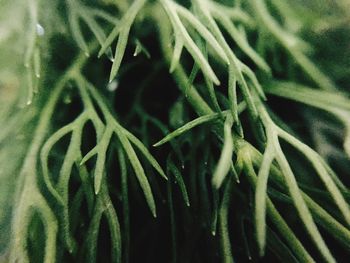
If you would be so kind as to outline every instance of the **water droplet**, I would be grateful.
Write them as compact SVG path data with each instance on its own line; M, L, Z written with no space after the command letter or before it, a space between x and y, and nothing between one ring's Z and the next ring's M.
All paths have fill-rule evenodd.
M136 45L135 52L134 50L133 56L135 57L141 52L141 48L140 45Z
M205 160L204 165L207 166L208 164L207 160L206 162Z
M181 168L184 169L185 167L184 163L183 165L182 163Z
M114 80L107 85L107 90L111 92L115 91L118 87L119 85L119 81L116 79Z
M70 104L72 102L72 98L71 98L70 94L66 94L63 98L64 105L65 104Z
M45 34L45 30L38 22L36 25L36 32L38 36L43 36Z

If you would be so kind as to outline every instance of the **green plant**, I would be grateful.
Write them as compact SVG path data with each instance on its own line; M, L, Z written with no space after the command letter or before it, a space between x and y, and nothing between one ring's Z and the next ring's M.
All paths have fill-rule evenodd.
M333 56L332 36L333 31L347 41L350 29L346 22L349 16L342 8L346 1L339 0L327 14L321 7L331 6L331 2L325 0L317 7L313 0L307 5L302 1L270 0L228 1L196 0L186 1L164 0L76 1L4 0L0 3L5 11L0 17L0 74L1 78L0 135L1 194L0 205L4 212L0 217L0 251L5 262L103 262L154 261L165 262L219 261L228 262L254 260L304 262L334 262L343 260L342 253L349 254L350 234L350 215L347 173L350 155L350 102L346 84L349 79L349 63ZM346 46L339 53L350 52Z

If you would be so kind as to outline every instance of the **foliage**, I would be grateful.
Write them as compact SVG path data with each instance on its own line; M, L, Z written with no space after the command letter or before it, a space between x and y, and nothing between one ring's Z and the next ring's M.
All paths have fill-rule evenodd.
M233 1L195 0L188 1L156 0L82 1L2 0L0 4L3 11L0 15L0 136L0 209L0 251L3 262L126 262L130 261L189 262L243 262L250 258L256 261L335 262L350 250L350 218L348 173L350 153L350 102L347 87L350 64L336 54L350 54L349 46L334 47L332 34L337 35L345 43L350 40L346 1L311 1L263 0Z

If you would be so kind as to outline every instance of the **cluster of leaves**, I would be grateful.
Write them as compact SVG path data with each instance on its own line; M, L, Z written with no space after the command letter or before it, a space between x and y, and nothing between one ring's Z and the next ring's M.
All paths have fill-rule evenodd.
M224 262L255 260L303 262L333 262L350 249L350 213L347 174L350 155L350 101L348 91L343 86L347 79L348 65L342 63L329 75L323 73L328 64L316 63L323 41L317 42L317 35L337 30L346 42L348 14L341 11L346 2L338 0L331 12L324 12L311 4L307 8L297 0L293 8L287 0L227 1L202 0L180 1L171 0L97 1L68 0L62 1L19 0L0 3L8 12L0 18L0 46L4 48L0 58L13 57L10 63L0 63L1 91L0 126L5 127L0 133L1 156L1 185L0 208L5 212L0 217L0 234L5 236L0 243L0 251L4 260L11 262L108 262L122 262L148 260L163 262L203 261ZM12 21L15 14L24 19L12 24L4 21ZM129 48L135 48L133 56L129 56ZM154 219L144 208L146 203ZM111 62L111 70L105 70ZM323 6L331 5L325 0Z

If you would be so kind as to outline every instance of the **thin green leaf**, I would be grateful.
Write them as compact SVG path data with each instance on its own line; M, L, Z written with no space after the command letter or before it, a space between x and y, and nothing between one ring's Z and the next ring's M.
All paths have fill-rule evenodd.
M25 67L29 67L30 65L30 61L33 55L35 48L36 36L37 36L36 32L36 28L38 16L37 12L37 2L33 1L27 3L29 4L28 8L30 20L28 33L27 42L27 46L24 59L24 63Z
M41 63L40 54L40 49L38 48L36 48L34 52L33 61L34 72L36 77L36 78L40 78ZM34 90L34 93L38 92L36 91L38 90Z
M184 45L198 65L200 66L204 74L208 76L217 86L220 82L207 60L203 55L198 47L190 36L185 27L182 23L176 12L174 11L174 7L172 2L167 0L163 0L162 3L164 8L168 15L170 20L173 25L174 30L178 30L179 33L183 39Z
M100 9L92 8L87 8L86 12L87 11L90 14L96 17L97 17L101 18L110 23L115 25L115 26L119 23L119 19L118 19L114 16Z
M213 1L208 1L208 5L210 5L212 10L216 12L221 14L222 16L229 17L231 20L239 22L244 24L250 27L254 27L255 23L254 19L239 6L238 5L234 7L221 4L217 2Z
M274 145L276 152L276 159L281 169L285 179L288 188L293 200L295 206L298 212L300 217L304 224L306 229L325 260L329 262L336 262L329 249L318 230L318 229L306 204L301 194L295 178L293 173L286 158L283 153L277 138L274 138Z
M63 206L63 210L59 216L62 222L61 226L62 230L60 233L62 235L68 250L71 254L75 249L76 245L71 233L71 227L69 215L69 206L68 201L69 195L68 191L69 187L69 181L71 174L73 166L80 156L80 148L82 132L82 127L77 129L73 130L70 142L61 167L58 180L57 187L64 201Z
M175 37L175 44L173 54L171 61L170 68L170 73L172 73L175 69L179 63L180 58L183 48L184 44L182 39L181 37ZM176 36L176 32L175 35Z
M229 236L230 231L229 230L228 216L229 212L229 208L231 199L232 191L232 184L231 180L226 183L222 200L220 205L219 212L219 226L220 244L222 255L223 262L227 263L231 263L233 262L233 258L230 239Z
M172 183L170 179L167 183L167 193L168 201L169 213L171 230L171 234L172 252L172 262L177 262L177 243L176 232L177 234L176 227L176 223L174 207L173 200L173 198Z
M72 132L73 128L73 124L71 123L61 128L52 135L51 136L44 144L40 153L40 157L43 175L44 182L49 191L55 198L59 203L63 205L63 200L61 196L57 191L53 185L49 175L50 174L48 166L48 160L50 152L54 145L65 136L71 132Z
M283 238L286 241L290 248L298 258L300 262L315 262L308 252L306 250L302 244L298 239L275 207L272 201L267 197L266 201L267 205L267 211L268 215L272 222L276 227ZM257 180L257 176L255 172L251 161L252 160L250 154L249 157L243 159L243 168L245 171L251 184L252 184L253 188L256 188Z
M80 14L83 19L90 29L95 36L98 42L102 45L106 39L106 36L103 30L98 24L90 15L87 11L88 10L82 10L81 9ZM108 59L112 59L112 51L110 47L106 50L106 55L110 58Z
M120 128L121 127L117 126L114 129L123 147L134 170L136 176L144 193L146 200L151 211L153 216L156 217L156 207L153 195L148 181L143 168L137 156L128 139L124 133Z
M347 223L350 224L350 210L348 205L346 201L343 196L325 167L323 166L317 153L308 146L295 138L283 130L279 128L278 131L280 136L306 156L311 163L323 182L325 186L331 195L335 203L338 207Z
M32 103L33 99L33 94L35 89L34 86L33 73L33 69L30 65L30 67L28 67L26 71L27 83L26 82L27 88L27 94L26 98L25 105L30 105Z
M247 76L248 76L253 85L253 88L255 88L255 90L263 100L265 100L267 99L263 89L262 88L262 87L257 79L257 78L253 71L246 65L242 63L240 63L241 68L243 73Z
M205 81L209 96L214 106L214 109L221 114L221 109L217 99L213 83L207 76L204 76ZM206 59L208 59L208 52L206 43L204 43L204 41L200 39L198 39L197 42L200 49L205 56ZM195 65L197 65L196 62Z
M122 195L123 217L123 233L124 237L123 242L123 256L124 254L123 261L125 262L129 262L130 237L130 219L129 204L128 189L127 170L125 156L123 149L119 146L117 150L119 162L121 175L121 189Z
M239 112L238 106L237 103L237 90L236 85L237 87L237 81L235 75L234 68L233 70L234 65L230 64L229 66L228 79L228 96L230 107L231 114L233 118L234 126L238 134L242 137L244 136L242 127L238 116Z
M263 70L267 72L270 72L271 70L267 63L262 59L258 53L251 47L247 41L238 30L235 26L229 19L218 12L213 12L213 14L217 20L226 30L229 33L231 37L237 44L255 64Z
M108 36L106 40L103 44L98 54L98 57L105 53L106 50L112 43L120 33L124 30L124 32L129 31L132 24L136 16L140 10L147 1L145 0L135 0L118 24L116 25L112 31ZM125 41L125 39L122 40Z
M188 87L191 87L194 81L197 76L200 69L200 68L197 63L194 63L194 64L191 71L188 80L189 78L189 83Z
M99 148L97 144L96 146L87 153L82 159L80 163L80 165L83 165L84 164L91 158L95 155L98 154L98 148Z
M328 110L336 108L337 109L342 109L350 112L350 102L348 98L344 93L335 91L330 91L332 92L317 90L313 89L298 83L290 82L275 81L266 86L266 92L278 96L290 99L315 107L328 111Z
M79 18L78 14L74 11L71 11L69 14L68 18L72 34L77 44L84 52L88 57L89 55L89 49L80 28L79 23Z
M120 32L120 33L117 44L111 71L109 79L109 82L113 81L119 70L125 51L128 41L129 31L130 33L130 28L128 27L124 27Z
M122 244L120 226L118 216L116 212L112 202L109 197L106 196L105 201L104 201L106 209L104 213L106 218L107 218L108 223L110 232L111 244L111 251L112 255L111 262L115 262L118 263L122 262Z
M196 0L196 5L204 22L211 31L214 36L218 41L225 51L229 60L229 65L233 65L232 69L234 73L242 92L245 101L246 101L248 109L253 119L256 120L258 119L258 115L256 107L252 96L248 86L245 80L241 71L241 63L240 61L233 52L231 48L227 43L220 29L213 18L208 10L204 8L208 4L202 0Z
M110 126L107 126L105 131L98 145L97 157L94 175L94 184L95 194L98 194L100 190L102 180L105 168L106 156L107 150L109 145L113 130Z
M100 58L106 51L111 45L113 41L117 38L123 28L121 25L121 23L118 23L114 28L102 45L100 50L98 54L98 58Z
M269 238L267 240L267 246L269 250L273 251L274 254L278 257L279 261L279 262L290 263L299 263L299 262L292 252L287 246L279 237L277 234L275 234L273 230L268 227L265 229L267 230L267 234Z
M85 239L84 245L84 249L86 254L84 258L85 258L85 262L92 263L96 262L97 248L98 248L97 243L100 225L103 210L102 205L101 195L98 195L93 213L92 219L91 219Z
M196 119L189 122L183 126L177 129L166 136L161 140L152 146L157 147L179 136L195 127L204 123L212 121L220 117L221 116L217 113L215 113L213 114L203 115L203 116L196 118Z
M212 201L211 218L211 223L210 230L211 228L211 233L214 237L216 235L218 218L219 204L219 193L218 189L214 188L213 190L212 188Z
M168 180L163 170L159 164L149 151L138 138L131 133L127 130L123 128L122 129L124 133L127 137L141 152L150 163L161 176L167 180Z
M135 42L135 46L136 44L135 50L133 56L137 56L139 53L143 52L145 56L149 59L151 58L151 55L147 48L141 43L139 39L136 39Z
M171 171L174 176L175 179L178 184L184 200L187 206L190 206L190 203L186 186L183 179L181 174L179 170L174 164L172 161L168 160L167 163L167 164L169 171Z
M215 169L212 180L212 185L217 189L219 189L230 169L232 161L233 147L233 142L231 130L233 123L232 116L228 115L225 122L224 127L224 141L222 150L220 158L218 163Z
M58 228L57 223L55 216L51 210L49 206L43 196L41 196L41 195L37 197L36 202L33 206L37 211L40 214L45 230L46 239L44 251L44 258L43 262L46 263L53 263L56 256L57 236L57 232Z
M261 166L259 171L258 176L255 194L255 220L257 236L257 240L259 248L259 252L260 256L263 256L265 252L266 236L266 207L267 189L267 185L270 167L274 158L274 149L272 144L268 141L266 149L263 158Z
M192 26L200 35L212 48L214 52L216 52L219 57L227 64L229 64L229 60L224 50L223 49L211 33L194 15L188 10L180 5L176 4L173 5L175 5L179 15L186 19Z

